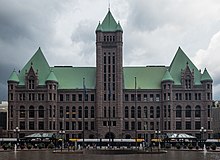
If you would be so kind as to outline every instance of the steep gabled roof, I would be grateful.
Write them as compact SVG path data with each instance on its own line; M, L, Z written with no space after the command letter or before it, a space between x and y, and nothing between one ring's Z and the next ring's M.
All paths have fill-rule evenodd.
M19 80L18 76L15 70L14 69L10 76L8 80L8 82L17 82L18 84Z
M124 67L123 70L124 77L123 75L124 81L124 89L134 89L135 85L134 84L134 77L136 77L137 89L160 89L161 87L161 81L167 69L167 67L163 66L149 66L145 67Z
M108 32L123 31L121 26L119 22L117 23L112 15L111 11L109 10L102 23L99 22L98 27L97 25L96 31Z
M205 69L202 75L201 82L204 81L213 81L206 68Z
M166 81L174 81L171 75L170 74L169 70L167 70L164 75L161 81L163 82Z
M39 49L37 51L28 62L22 69L19 75L18 76L20 80L19 86L20 85L24 85L25 83L25 76L27 72L28 72L31 67L32 66L35 72L38 72L39 83L40 85L44 85L47 78L50 72L50 68L48 63L41 50L39 46Z
M173 60L170 66L169 70L172 77L175 85L180 85L181 83L181 70L185 70L187 63L190 69L192 73L193 70L194 72L194 83L197 85L201 84L200 80L201 78L201 74L197 68L187 56L180 47L179 47Z

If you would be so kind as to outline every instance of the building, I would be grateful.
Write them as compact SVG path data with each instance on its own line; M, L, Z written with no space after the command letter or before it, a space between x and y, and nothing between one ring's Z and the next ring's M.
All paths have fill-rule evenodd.
M213 121L212 126L213 132L213 136L214 138L218 138L219 140L220 136L220 124L219 126L220 122L220 106L219 108L220 104L219 101L215 101L213 104L212 111L212 115Z
M8 130L7 123L8 125L7 118L8 106L8 102L6 101L2 101L0 104L0 137L6 137L7 135L7 128Z
M96 29L96 67L49 66L40 48L19 72L13 71L8 80L9 120L9 132L11 137L14 136L13 130L17 125L20 129L20 137L37 132L57 132L63 128L65 131L66 138L126 138L145 137L149 140L156 136L155 131L160 131L164 133L172 132L187 133L201 138L200 128L203 127L207 129L206 137L210 137L212 130L211 126L212 86L213 80L206 69L201 73L183 51L179 47L170 66L123 67L123 31L119 22L117 23L109 10L102 23L99 23Z

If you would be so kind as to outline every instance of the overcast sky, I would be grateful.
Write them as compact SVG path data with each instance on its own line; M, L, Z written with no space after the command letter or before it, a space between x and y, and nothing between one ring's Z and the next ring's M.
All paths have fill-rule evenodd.
M99 21L102 21L107 13L109 4L108 0L0 0L0 100L7 100L7 80L14 68L18 71L22 68L33 55L40 46L50 66L59 65L86 66L95 66L95 30ZM111 0L111 11L116 20L120 22L124 32L124 66L169 65L171 62L179 46L180 46L199 69L207 68L214 80L214 100L220 99L220 0L115 0Z

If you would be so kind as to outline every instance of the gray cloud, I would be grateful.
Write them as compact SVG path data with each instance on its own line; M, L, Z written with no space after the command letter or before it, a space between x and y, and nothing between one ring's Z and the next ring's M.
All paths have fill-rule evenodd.
M34 0L30 1L24 0L0 0L1 5L0 10L0 75L4 75L0 80L0 101L7 96L7 79L15 67L17 71L22 68L36 51L40 45L50 65L95 66L95 30L100 19L102 21L107 12L108 2L101 0L85 0L81 1L77 0L67 0L63 1L57 0L50 1L46 0ZM210 46L210 41L219 30L220 21L219 17L220 11L220 3L216 0L193 0L186 0L182 1L170 0L163 1L159 0L150 1L142 0L121 0L120 3L116 0L111 0L111 10L116 20L120 20L122 26L124 31L124 65L151 65L149 64L169 65L178 47L181 46L188 56L203 70L206 66L215 80L215 98L219 99L220 87L219 73L216 60L220 58L218 54L219 49L211 50ZM220 42L217 38L214 44L219 44ZM201 55L205 55L201 60ZM215 56L209 56L214 54L215 52Z

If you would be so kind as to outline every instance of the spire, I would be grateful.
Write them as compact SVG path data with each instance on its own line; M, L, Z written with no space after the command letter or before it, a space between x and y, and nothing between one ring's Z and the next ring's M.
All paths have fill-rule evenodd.
M111 10L110 12L110 7L108 11L108 12L101 24L99 24L96 30L97 31L110 32L114 32L118 30L121 31L122 29L120 24L117 24L117 23L112 15Z
M10 76L8 80L8 82L15 82L19 83L19 79L17 74L15 70L16 69L14 69Z
M119 21L116 29L118 31L122 31L123 33L123 30L120 24L120 23Z
M205 69L203 73L201 78L201 82L206 81L213 81L206 68Z
M58 82L58 81L52 69L51 69L50 73L47 79L45 80L47 81L51 81Z
M167 70L164 75L161 81L163 82L166 81L174 81L169 71Z

